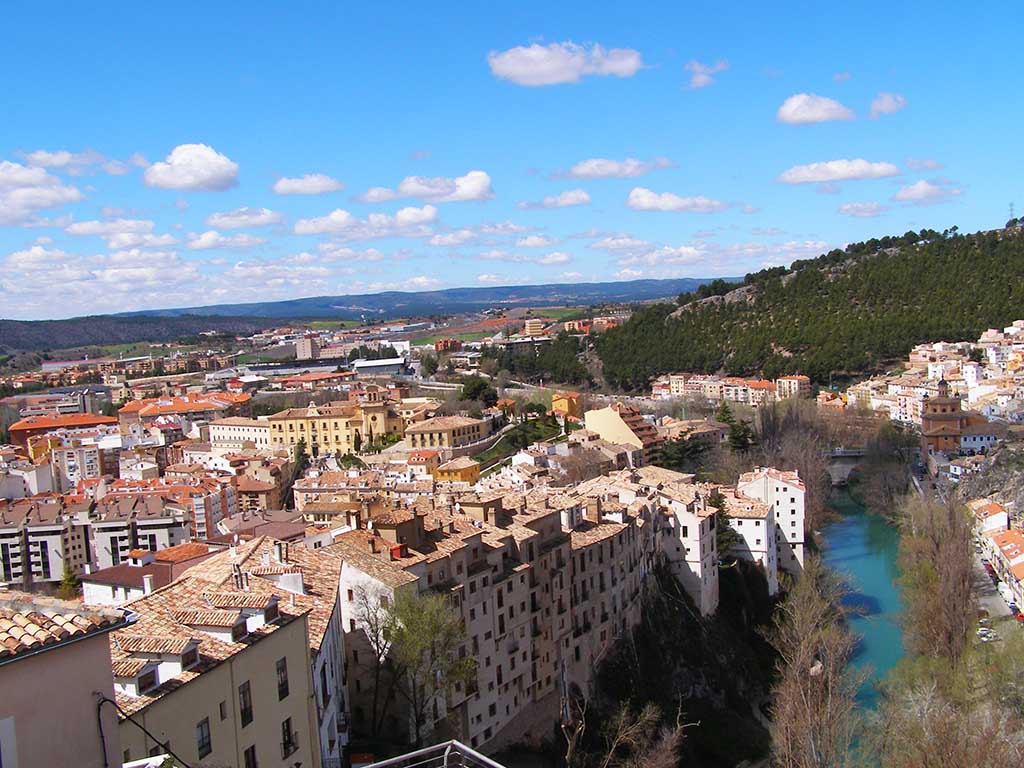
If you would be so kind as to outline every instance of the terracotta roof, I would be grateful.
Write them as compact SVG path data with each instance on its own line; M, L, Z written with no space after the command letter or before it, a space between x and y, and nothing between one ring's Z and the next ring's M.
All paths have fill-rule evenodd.
M10 432L23 430L48 429L56 429L65 427L88 426L95 426L105 424L118 424L118 418L91 414L67 414L52 416L30 416L16 422L9 427Z
M149 659L129 658L123 658L112 661L112 670L114 678L135 678L139 676L147 666L151 665L153 661Z
M484 424L483 420L460 416L437 416L412 425L406 428L406 434L410 433L433 432Z
M167 636L135 635L124 633L120 633L115 636L114 642L118 649L126 653L135 653L169 655L181 655L194 643L199 640L181 636Z
M160 588L171 582L171 567L169 563L154 562L140 566L136 566L128 564L121 564L92 572L81 577L81 581L85 582L130 588L143 589L145 576L149 575L153 576L153 588Z
M210 552L210 547L206 544L195 542L189 542L159 550L154 553L154 559L159 562L181 562L205 555Z
M11 661L22 655L41 650L65 641L126 626L129 621L126 613L118 610L104 609L90 610L68 602L18 592L0 591L0 663Z
M240 622L242 617L239 611L233 611L212 609L206 610L194 609L192 610L176 610L171 614L175 621L188 626L209 627L220 627L229 628L234 626Z
M480 466L479 462L468 457L458 457L447 462L441 465L437 468L437 471L452 471L471 468Z

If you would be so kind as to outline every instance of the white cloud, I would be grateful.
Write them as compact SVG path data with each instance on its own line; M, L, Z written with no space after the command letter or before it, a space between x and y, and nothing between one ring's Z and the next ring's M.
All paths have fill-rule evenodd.
M559 208L583 205L591 202L590 196L584 189L573 189L564 191L556 195L545 196L541 201L522 201L517 203L517 207L522 209L543 208Z
M433 206L428 205L421 208L407 207L401 209L393 215L372 212L364 221L342 209L337 209L322 217L298 220L294 226L294 232L301 235L318 234L333 234L347 240L360 240L391 237L426 237L433 233L428 225L437 220L437 209Z
M80 201L84 196L75 186L66 185L58 178L50 174L43 168L35 168L8 161L0 161L0 225L30 225L34 213L40 210L57 207L69 203Z
M845 215L862 218L868 218L875 217L884 213L888 208L876 202L852 202L840 205L838 212Z
M754 228L750 231L753 235L762 236L775 236L784 234L784 231L778 228Z
M99 236L104 237L121 233L145 233L152 232L155 226L154 222L150 220L130 219L119 218L107 221L91 220L72 223L65 230L68 234L86 236Z
M809 124L833 121L853 120L855 116L853 111L835 100L814 94L798 93L786 99L777 111L777 121L788 124Z
M543 234L535 234L519 238L515 243L517 247L527 248L546 247L551 245L557 242L552 238Z
M613 275L616 279L623 280L631 280L639 278L643 276L643 272L640 270L625 268L620 270Z
M563 178L591 179L596 178L632 178L642 176L654 170L672 167L672 163L668 158L659 157L649 161L643 161L633 158L627 158L621 161L602 158L593 158L581 161L572 166L567 172L558 172L553 176Z
M501 222L486 222L478 226L478 230L483 234L488 235L496 235L517 234L532 231L532 227L515 223L511 221L505 221Z
M610 251L634 250L639 249L649 248L651 244L649 242L625 235L606 236L588 246L594 249Z
M713 64L707 65L696 60L692 60L685 65L684 69L692 74L689 83L690 89L697 89L706 87L714 83L715 81L713 76L728 69L728 62L724 60L719 60Z
M228 229L258 227L281 223L282 219L281 214L266 208L244 207L225 212L216 212L209 215L205 220L207 226L222 229Z
M249 248L265 243L265 239L244 233L238 233L231 235L225 235L213 230L209 230L200 234L190 233L186 242L187 248L195 250L205 250L219 248Z
M476 279L479 283L487 285L497 285L502 283L505 279L503 276L489 273L479 274Z
M122 233L113 233L107 237L108 248L115 249L128 249L162 247L173 245L178 242L177 238L169 234L157 235L149 233L137 233L126 232Z
M700 196L694 197L682 197L672 193L657 193L643 187L635 187L629 194L626 204L629 208L641 211L666 211L704 213L711 213L721 211L729 207L728 203Z
M552 265L568 263L572 260L572 256L570 254L563 252L552 252L536 259L535 263L542 265Z
M581 45L569 41L544 45L536 43L529 46L518 46L502 52L489 52L487 59L491 72L496 78L508 80L519 85L532 87L577 82L584 76L602 76L631 77L644 66L641 55L637 50L626 48L606 49L600 45L592 44Z
M547 266L568 263L573 259L570 254L562 252L552 252L541 256L510 252L498 249L493 249L477 254L477 258L493 261L502 261L510 263L529 263Z
M887 92L880 92L871 103L870 110L870 116L874 119L884 114L891 114L899 111L906 107L907 101L905 97L898 94Z
M871 162L859 158L857 159L841 159L795 166L785 171L778 178L777 180L788 184L823 183L852 180L883 178L899 175L899 168L892 163L884 162Z
M282 177L273 184L272 190L279 195L315 195L339 191L344 189L344 184L338 180L327 175L316 173L294 178Z
M556 276L556 279L560 280L571 281L577 281L584 277L582 273L574 271L566 271L568 272L563 272Z
M922 205L944 202L950 198L961 195L962 190L953 186L949 181L939 180L932 182L921 180L915 183L899 188L892 199L899 202L907 202Z
M702 261L705 257L703 248L687 245L678 247L665 246L642 253L630 255L619 260L619 266L648 265L646 266L690 264Z
M473 170L462 176L453 178L410 176L403 179L394 190L384 187L373 187L358 198L362 203L378 203L401 198L415 198L434 203L484 200L494 197L490 177L485 171Z
M476 238L476 234L472 230L463 228L452 232L437 234L431 237L428 241L430 245L447 247L463 245L472 241Z
M164 161L149 166L144 173L144 180L148 186L167 189L222 191L237 185L238 165L206 144L183 144L174 148Z
M909 169L916 170L937 170L943 167L937 160L930 158L907 158L906 165Z

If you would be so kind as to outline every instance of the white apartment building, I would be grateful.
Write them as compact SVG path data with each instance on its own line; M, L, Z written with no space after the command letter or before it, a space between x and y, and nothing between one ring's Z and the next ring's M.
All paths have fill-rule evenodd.
M270 449L270 422L240 417L226 417L209 423L209 439L211 446L214 450L239 450L247 448L264 449Z
M778 567L794 574L799 574L803 567L805 535L804 527L805 505L805 487L796 471L783 471L772 468L758 468L752 472L741 475L737 484L737 493L763 502L771 507L776 522L776 544L778 556Z
M774 508L763 502L745 496L732 489L718 489L725 501L725 509L734 531L738 534L740 541L733 549L732 553L735 557L744 559L760 565L764 571L770 595L778 594L778 576L776 536L776 525L774 517Z

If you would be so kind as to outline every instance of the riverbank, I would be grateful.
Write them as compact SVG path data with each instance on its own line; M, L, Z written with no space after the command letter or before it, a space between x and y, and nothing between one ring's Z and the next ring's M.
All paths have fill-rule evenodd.
M862 504L846 490L836 490L828 502L837 517L822 530L822 555L825 563L844 578L850 591L845 603L855 610L850 620L851 629L859 640L853 662L856 668L868 673L868 677L858 696L859 704L865 709L873 709L879 700L876 686L905 655L901 622L903 613L898 577L899 535L898 530L881 517L867 512Z

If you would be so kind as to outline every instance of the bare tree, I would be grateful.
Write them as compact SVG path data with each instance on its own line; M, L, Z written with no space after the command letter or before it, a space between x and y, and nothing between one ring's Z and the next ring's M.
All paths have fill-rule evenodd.
M354 589L355 615L358 625L371 652L371 656L359 665L369 668L372 679L372 690L369 722L371 735L375 737L380 734L389 703L394 699L396 676L402 673L389 658L390 639L394 630L394 616L389 607L389 594L381 587L371 587L360 585Z
M814 556L806 561L804 572L777 611L770 637L779 653L778 680L773 692L772 743L773 764L783 768L842 768L853 765L852 746L855 736L856 693L864 677L850 672L849 663L855 643L846 628L841 600L843 589L834 575Z

